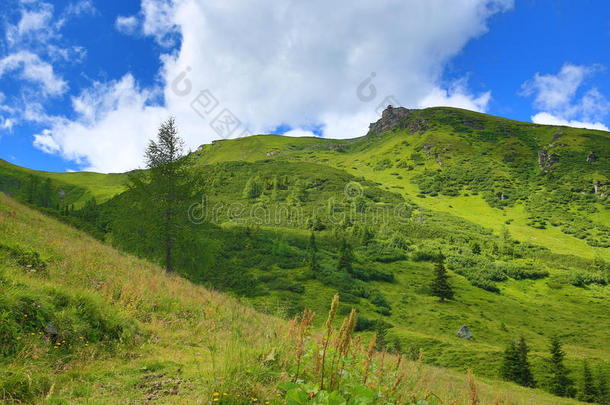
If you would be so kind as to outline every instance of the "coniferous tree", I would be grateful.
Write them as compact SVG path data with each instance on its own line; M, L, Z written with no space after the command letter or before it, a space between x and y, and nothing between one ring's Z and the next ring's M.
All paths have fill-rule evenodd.
M435 265L434 278L431 287L432 295L433 295L439 298L440 302L445 302L445 300L453 299L454 293L449 283L449 277L446 269L444 263L444 256L440 253Z
M310 255L309 260L309 269L311 273L315 275L319 269L319 265L317 259L317 245L314 231L312 231L310 235L309 242L309 247L308 245Z
M511 341L505 351L501 371L501 375L503 379L517 383L524 386L531 387L535 386L534 380L529 363L528 358L529 349L523 337L522 337L517 341Z
M598 381L597 386L597 396L596 400L598 404L603 405L610 405L610 393L608 389L607 381L607 377L603 369L600 364L598 370L597 377Z
M175 120L172 116L160 126L156 141L151 140L145 154L146 164L150 171L151 183L155 192L151 200L157 207L161 215L161 236L165 252L164 266L169 273L174 270L174 255L175 243L178 237L178 218L181 199L186 197L183 187L187 180L187 161L184 157L184 142L178 135Z
M519 379L517 382L522 385L528 387L535 387L535 382L532 374L531 369L528 358L529 348L526 343L524 338L521 336L517 345L519 356Z
M39 178L33 175L29 175L26 187L26 202L30 204L37 204L39 195Z
M594 379L587 360L585 358L583 361L582 376L582 381L581 386L579 390L578 397L579 400L585 402L595 402L597 395L597 391Z
M509 381L517 382L519 378L519 363L520 357L518 348L516 343L513 339L507 346L504 353L503 360L500 372L503 379Z
M337 264L337 270L352 273L353 271L352 263L354 258L352 249L350 245L345 238L343 238L341 244L339 252L339 256Z
M550 383L550 391L555 395L565 397L571 397L574 393L573 384L572 380L568 377L569 371L564 367L563 361L565 357L565 353L562 349L561 341L556 337L551 338L550 352L551 356L550 361L550 370L551 374Z
M174 271L178 239L187 244L188 238L183 237L188 218L187 213L190 202L190 179L188 173L188 161L183 152L183 140L178 136L174 119L171 118L161 124L156 139L151 140L145 152L145 160L148 170L131 172L128 178L128 192L120 199L123 209L130 214L117 216L113 221L113 233L116 237L116 243L133 252L158 259L169 273Z
M53 204L54 190L52 183L50 178L46 178L42 185L40 193L39 201L38 203L43 207L47 208L51 208Z

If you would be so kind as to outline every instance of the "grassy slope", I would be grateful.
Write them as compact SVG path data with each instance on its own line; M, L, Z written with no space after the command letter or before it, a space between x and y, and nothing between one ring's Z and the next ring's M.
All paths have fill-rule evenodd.
M101 203L111 198L125 189L126 174L108 174L89 172L76 172L62 173L38 171L20 167L0 159L0 175L7 174L16 172L25 176L32 174L45 178L50 178L60 183L77 187L86 191L74 202L77 207L81 205L88 199L92 197L96 198L97 202Z
M492 207L479 196L446 196L418 198L419 188L411 180L426 169L435 170L441 167L433 160L429 160L411 170L391 168L386 170L375 170L375 162L388 157L393 163L400 159L408 161L411 154L420 150L423 144L444 144L450 149L448 158L471 155L476 161L477 156L489 155L500 161L507 146L506 142L512 142L511 136L496 134L500 139L505 138L502 142L489 143L452 132L445 127L420 134L410 134L404 130L387 135L341 141L307 138L284 138L277 136L260 136L220 142L204 146L198 154L200 162L205 164L237 160L253 161L267 159L311 161L343 169L349 173L382 183L389 190L401 192L422 207L438 211L447 212L496 231L506 227L516 239L544 246L557 253L573 254L589 258L599 255L609 260L610 250L589 246L582 240L563 233L557 228L537 229L527 225L528 214L521 204L501 210ZM553 136L559 132L564 135L560 138L569 154L572 148L584 148L583 130L572 128L534 125L452 108L436 108L423 111L455 113L484 122L492 128L504 125L514 125L523 130L530 141L535 142L540 149L553 142ZM590 219L606 226L610 226L610 212L600 206L600 211L589 215ZM585 131L598 137L597 142L607 149L610 142L608 134L602 131ZM532 163L537 159L536 154L520 145L513 147ZM333 146L341 144L347 146L346 152L338 151ZM603 177L609 174L600 172L593 175Z
M0 271L8 282L0 283L4 296L11 297L16 290L39 291L51 290L100 298L123 318L132 323L139 331L135 336L107 347L101 344L76 344L68 350L54 350L42 341L37 333L19 335L25 343L18 355L1 359L0 399L9 400L18 391L27 402L48 403L105 403L153 401L160 403L209 403L214 392L227 392L220 403L233 404L252 403L255 397L259 403L282 403L276 399L275 381L282 378L283 360L289 362L292 350L285 342L286 325L277 319L259 314L243 306L235 299L195 286L180 278L167 276L156 266L116 251L73 229L31 210L0 194L0 243L36 251L49 262L48 275L27 274L10 259L0 255ZM415 392L433 392L457 404L467 403L465 376L452 371L405 362ZM541 392L503 383L479 381L481 403L522 404L571 404L577 401L557 399ZM260 362L275 348L277 361ZM23 316L9 311L8 316Z

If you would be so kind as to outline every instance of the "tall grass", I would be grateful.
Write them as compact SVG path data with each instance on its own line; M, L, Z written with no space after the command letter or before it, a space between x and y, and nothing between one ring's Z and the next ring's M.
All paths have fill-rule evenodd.
M27 208L0 193L0 244L36 253L46 264L44 272L30 272L8 255L0 255L0 291L2 295L18 287L31 296L33 305L39 303L40 291L58 291L69 297L87 296L87 305L106 309L100 312L100 323L111 316L133 325L138 332L135 339L114 339L111 345L103 341L76 342L68 352L56 349L38 334L16 336L28 341L20 351L0 358L0 403L92 403L101 404L157 402L162 403L282 404L287 402L284 383L295 384L299 390L311 382L314 391L343 392L351 386L361 386L373 392L377 398L392 398L397 403L408 403L414 399L441 397L445 403L467 404L471 393L464 376L456 372L427 366L417 361L405 361L399 355L375 351L374 335L353 335L356 312L351 312L338 329L335 311L322 331L312 329L313 313L308 311L290 323L256 312L235 298L193 284L179 277L165 274L158 266L115 250L74 229ZM508 384L495 385L477 380L478 403L527 404L545 404L572 403ZM10 307L8 316L19 315Z

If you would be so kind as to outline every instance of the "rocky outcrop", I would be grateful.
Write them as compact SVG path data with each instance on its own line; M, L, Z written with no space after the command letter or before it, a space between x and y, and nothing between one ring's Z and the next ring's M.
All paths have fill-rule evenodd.
M593 163L594 162L598 159L594 151L591 151L587 157L586 161L589 163Z
M594 180L593 183L594 193L597 197L602 198L606 197L607 193L607 186L608 184L598 180Z
M540 150L538 153L538 160L539 166L541 170L546 171L550 169L553 165L559 161L559 155L555 154L556 153L551 153L545 150Z
M403 129L405 128L412 132L422 132L426 130L428 126L425 120L413 117L413 113L415 110L402 107L394 107L390 105L383 111L381 119L374 123L370 124L368 134L377 134L397 129Z
M270 151L266 153L267 158L268 157L272 157L278 155L280 152L276 150L272 150L274 151Z
M474 339L474 338L468 326L465 325L461 327L456 334L457 337L464 338L470 340Z

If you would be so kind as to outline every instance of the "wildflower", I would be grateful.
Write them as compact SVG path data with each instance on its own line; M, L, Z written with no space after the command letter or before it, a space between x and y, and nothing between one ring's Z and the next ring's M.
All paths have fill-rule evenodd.
M219 393L218 392L214 392L213 395L214 397L218 397L219 395Z
M218 399L220 398L213 398L213 402L214 400L215 402L220 400Z

